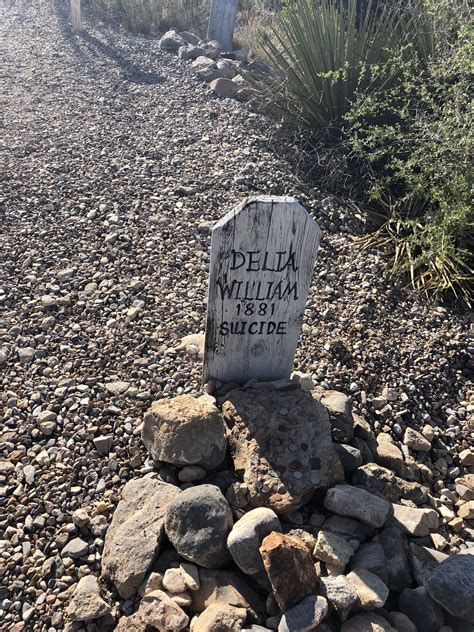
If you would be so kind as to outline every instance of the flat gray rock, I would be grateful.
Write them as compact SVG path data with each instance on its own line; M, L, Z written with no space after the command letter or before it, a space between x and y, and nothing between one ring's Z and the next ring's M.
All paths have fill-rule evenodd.
M89 621L106 615L111 612L111 608L100 595L99 583L96 577L92 575L88 575L80 579L75 590L67 609L67 613L72 621Z
M352 546L341 536L328 531L320 530L317 537L316 545L314 549L313 556L318 560L344 568L354 553Z
M363 489L344 484L338 485L328 490L324 502L324 506L329 510L337 514L354 518L359 520L365 524L378 528L383 526L392 512L391 504L386 500Z
M305 598L297 604L286 611L281 618L278 628L278 632L308 632L317 628L326 615L328 610L328 605L327 601L324 597L311 595Z
M87 554L89 549L87 542L79 538L74 538L65 545L61 551L61 557L68 557L73 559L77 559Z
M405 505L393 504L393 516L390 521L390 526L394 526L413 536L422 537L429 535L430 532L438 529L439 523L439 518L438 514L435 510L428 508L424 508L410 507Z
M358 595L358 601L362 609L372 610L383 607L389 595L389 590L383 581L376 574L364 569L351 571L347 576L348 581L352 584Z
M167 507L180 493L179 488L150 477L129 481L124 487L122 497L113 516L112 522L106 534L102 558L102 576L113 583L123 598L129 598L134 595L158 554L164 531L164 519Z
M391 626L389 622L384 618L374 613L360 613L352 617L341 625L340 632L398 632L395 628Z

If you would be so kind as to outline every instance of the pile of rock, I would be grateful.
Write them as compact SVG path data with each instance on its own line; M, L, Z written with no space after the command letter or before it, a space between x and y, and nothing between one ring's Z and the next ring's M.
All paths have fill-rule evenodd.
M223 51L221 44L215 40L207 41L201 40L194 34L187 32L179 32L175 29L171 29L162 36L158 45L162 50L176 54L182 61L190 61L197 77L202 81L210 84L210 88L220 97L235 98L241 101L246 101L251 93L250 87L241 74L242 68L248 60L248 53L244 48L232 51Z
M292 632L302 631L385 632L462 632L472 629L474 618L474 549L462 543L448 555L442 552L446 522L461 521L460 532L472 533L474 478L471 465L464 467L463 497L452 501L452 510L438 500L416 471L416 452L426 450L426 437L408 431L412 459L406 459L402 450L386 436L374 437L366 421L351 412L351 400L342 393L313 389L308 376L296 375L294 379L270 383L251 382L241 389L225 385L196 399L186 395L156 402L143 417L142 439L154 463L153 471L126 484L103 543L101 586L90 574L79 580L67 609L75 631L86 621L88 630L218 632L242 630ZM70 550L73 558L84 553Z

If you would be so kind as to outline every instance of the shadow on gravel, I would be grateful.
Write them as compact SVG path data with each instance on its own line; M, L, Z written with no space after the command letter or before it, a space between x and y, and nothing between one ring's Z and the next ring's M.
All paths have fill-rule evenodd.
M145 72L139 69L114 49L86 31L77 34L86 44L113 61L123 69L126 79L134 83L147 84L157 84L164 83L167 79L163 76L158 74Z
M72 29L69 18L69 14L68 3L64 3L59 0L54 0L54 5L59 27L62 35L69 45L74 55L79 58L85 63L90 59L86 53L96 58L105 57L121 68L123 72L123 79L137 84L160 84L166 82L166 77L162 75L143 71L127 59L113 47L105 43L85 30L81 32L75 33Z

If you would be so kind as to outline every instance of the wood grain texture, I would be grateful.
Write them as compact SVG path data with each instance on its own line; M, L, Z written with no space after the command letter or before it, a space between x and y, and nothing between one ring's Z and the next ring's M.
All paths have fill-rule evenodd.
M233 47L233 35L237 10L239 2L238 0L212 0L209 19L207 37L208 40L216 40L220 42L225 51L231 51Z
M82 30L81 7L81 0L70 0L71 16L71 20L72 26L74 31L78 31Z
M289 377L292 369L294 356L302 325L305 306L320 237L319 226L295 199L287 197L272 197L262 196L248 199L221 219L213 228L212 235L206 335L203 371L203 383L212 379L228 382L245 383L248 379L273 380Z

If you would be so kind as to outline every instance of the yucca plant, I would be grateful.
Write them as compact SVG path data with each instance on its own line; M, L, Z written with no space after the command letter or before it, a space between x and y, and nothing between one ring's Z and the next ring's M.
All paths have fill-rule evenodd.
M312 128L326 128L339 121L350 106L351 99L356 92L380 89L393 79L394 69L389 63L394 50L399 50L408 45L417 47L417 54L423 56L429 54L430 44L430 29L420 28L420 17L397 5L382 4L374 8L374 0L369 0L361 13L359 0L294 0L282 9L278 26L272 29L271 35L263 34L263 46L270 64L278 72L278 79L259 76L261 91L270 98L274 105L299 123Z

